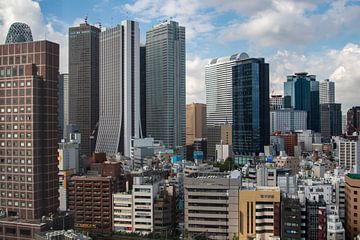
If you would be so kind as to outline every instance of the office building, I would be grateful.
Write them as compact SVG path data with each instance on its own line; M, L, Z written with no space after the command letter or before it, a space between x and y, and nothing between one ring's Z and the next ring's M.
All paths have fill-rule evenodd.
M302 151L311 152L313 151L313 144L321 144L321 134L319 133L317 133L311 130L308 130L304 131L296 131L297 134L298 144L301 147Z
M242 155L249 155L258 154L264 151L264 146L270 144L270 129L269 96L269 64L262 58L248 58L246 59L241 59L237 65L233 67L233 135L233 150L235 154Z
M186 131L186 91L185 87L186 83L185 78L186 73L185 68L185 28L174 21L166 20L150 29L146 34L146 127L147 135L163 142L167 148L174 148L185 145Z
M94 131L99 120L99 43L100 29L85 22L78 26L69 28L69 74L68 78L69 83L68 87L69 91L69 115L68 124L76 124L79 128L82 135L82 141L80 147L80 156L90 157L95 148L95 138L93 138L92 132ZM79 166L85 167L87 163L82 161L81 161Z
M0 46L0 147L0 211L8 216L16 216L19 220L23 219L30 220L39 219L43 216L49 216L56 213L59 205L58 197L57 140L58 129L57 120L57 96L59 61L59 44L47 41L23 42L10 43ZM25 39L26 36L17 35L16 39ZM7 224L1 221L0 230L5 225ZM18 236L16 230L13 235ZM15 33L9 32L8 36ZM2 234L0 231L0 239Z
M238 235L239 215L239 189L241 186L241 181L240 172L223 173L217 172L198 172L184 178L184 194L185 204L184 217L185 227L192 238L202 236L211 239L232 239L233 237Z
M146 131L146 46L144 45L140 45L140 109L141 129L141 137L145 137L147 136Z
M284 108L293 108L296 110L302 110L307 111L307 125L308 129L318 132L320 131L320 118L319 95L319 83L316 79L316 75L309 75L305 73L296 73L293 75L287 76L287 82L284 83Z
M353 135L354 131L355 132L359 135L360 129L360 106L354 106L348 110L346 120L347 118L347 135Z
M32 42L33 40L32 33L30 28L27 24L19 22L14 22L10 27L6 37L5 44L21 43L26 42Z
M320 197L319 199L308 201L306 201L306 231L307 239L311 239L326 240L327 238L327 214L326 203Z
M278 187L258 187L254 188L247 188L243 187L239 192L239 231L238 235L240 240L246 240L250 238L263 239L268 239L272 236L280 236L281 217L280 212L281 205L280 204L280 191Z
M346 239L354 239L360 232L360 215L359 211L360 207L359 201L360 187L360 174L347 174L345 177L345 222L344 227L345 225Z
M109 155L115 155L119 153L130 158L131 146L131 139L140 137L141 124L140 117L140 65L139 38L140 32L138 22L125 20L120 24L113 28L108 29L100 33L100 109L99 130L96 145L96 152L103 152Z
M321 129L321 133L323 141L324 142L330 142L332 136L338 136L342 134L342 119L341 104L335 103L326 103L324 104L320 104Z
M216 145L223 143L225 145L232 145L232 124L226 123L224 124L208 126L207 127L207 147L208 145L207 152L207 156L211 159L215 159L216 155Z
M295 110L291 108L286 109L271 110L270 113L270 133L279 132L285 133L297 130L307 130L307 112L302 110Z
M284 195L284 196L281 200L281 239L288 240L292 239L295 240L301 240L302 238L301 223L301 205L299 199L299 198L294 195Z
M328 104L335 103L335 84L334 82L329 80L330 79L326 79L324 80L319 82L319 98L320 104Z
M67 137L65 129L66 127L69 123L69 75L67 74L59 74L58 91L58 123L59 127L58 128L58 142L60 142L63 138Z
M186 145L190 145L193 144L195 138L205 138L206 136L206 104L198 103L193 103L191 104L187 104L186 107Z
M284 106L284 100L282 95L271 95L270 100L270 111L274 110L278 110L283 108Z
M359 141L352 141L345 139L341 139L337 142L338 148L338 164L342 167L347 170L349 170L354 173L360 173L360 145Z

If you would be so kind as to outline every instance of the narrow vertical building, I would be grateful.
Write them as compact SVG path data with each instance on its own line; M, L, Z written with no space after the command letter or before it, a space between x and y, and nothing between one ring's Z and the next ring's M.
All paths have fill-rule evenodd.
M166 20L155 26L147 32L146 37L146 100L147 104L146 109L146 127L147 135L164 142L165 146L169 148L173 148L185 145L186 105L185 82L185 28L174 21Z
M142 137L146 137L147 136L146 127L146 46L141 44L140 49L140 107L141 131Z
M139 25L137 22L127 20L114 27L102 32L100 38L100 113L99 128L96 146L96 152L103 152L109 155L113 155L120 154L130 158L131 138L139 138L140 134L140 67Z
M69 103L69 124L76 124L79 128L82 138L80 148L80 155L82 156L90 157L90 156L94 150L95 140L90 139L91 133L95 129L99 119L99 41L100 29L85 22L76 27L69 28ZM84 162L80 162L80 167L85 167L86 163Z
M58 128L58 142L59 142L65 137L67 137L65 133L65 129L66 127L69 123L69 81L68 74L60 74L59 76L58 91L58 123L59 127Z
M57 118L58 113L57 100L59 61L59 44L47 41L37 41L33 42L27 38L17 35L17 37L9 37L15 41L9 41L4 45L0 45L0 182L0 212L5 213L7 217L14 216L18 217L18 221L39 219L43 216L49 216L56 213L59 206L58 195L57 140L58 129ZM9 226L3 229L10 229L6 232L0 231L0 238L3 239L2 234L14 233L15 237L19 234L15 228ZM25 235L31 235L29 224ZM1 218L0 229L3 227L4 219ZM10 30L8 36L16 34Z
M198 103L194 103L190 104L186 104L186 145L190 145L194 143L194 139L197 138L205 138L206 134L206 104Z
M235 154L244 155L249 155L258 154L264 151L264 145L269 145L270 139L270 121L269 98L269 64L265 62L263 58L250 58L241 60L239 64L233 67L233 128L232 132L233 144L233 149Z

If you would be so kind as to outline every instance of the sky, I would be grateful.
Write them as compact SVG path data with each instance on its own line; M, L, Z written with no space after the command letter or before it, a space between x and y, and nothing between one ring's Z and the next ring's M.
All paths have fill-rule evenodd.
M231 55L235 53L247 52L251 57L263 57L270 65L270 79L271 93L282 94L286 76L299 72L307 72L317 76L317 80L330 79L335 82L336 102L343 103L343 112L352 106L360 105L360 0L248 0L92 0L0 0L0 42L4 42L10 25L16 21L26 22L31 28L35 40L47 39L60 44L60 73L68 72L68 27L80 25L86 15L90 24L101 25L103 29L114 26L126 19L137 20L140 24L141 42L145 43L146 31L163 19L173 19L186 28L186 82L187 102L206 102L205 93L204 67L211 58Z

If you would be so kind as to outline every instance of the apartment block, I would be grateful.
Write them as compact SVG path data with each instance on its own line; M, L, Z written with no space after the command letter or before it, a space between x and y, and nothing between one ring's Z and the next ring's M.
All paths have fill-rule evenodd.
M359 213L360 205L360 200L359 195L360 197L360 174L347 174L345 177L345 221L346 239L354 239L360 232L360 211Z
M343 167L347 170L349 170L355 173L360 173L360 145L359 141L351 141L344 139L340 139L338 142L338 160L339 165Z

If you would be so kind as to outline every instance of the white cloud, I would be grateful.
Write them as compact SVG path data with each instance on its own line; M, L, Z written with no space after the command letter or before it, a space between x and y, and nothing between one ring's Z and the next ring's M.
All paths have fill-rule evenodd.
M332 49L321 52L306 55L288 51L278 51L275 55L268 59L270 64L271 82L271 88L277 93L282 93L283 89L283 82L286 81L286 76L298 72L303 72L305 71L311 74L317 75L317 80L322 80L328 78L335 82L336 102L343 104L343 110L346 110L352 106L360 105L360 96L356 89L360 86L360 45L352 43L349 43L339 50Z
M205 82L205 72L204 68L205 66L209 61L209 59L202 59L198 56L194 56L187 59L186 64L186 89L187 103L196 102L206 103Z
M34 40L41 40L46 39L60 44L60 72L67 72L68 53L67 40L68 42L67 33L67 29L60 32L55 31L53 25L58 23L55 18L45 21L38 1L24 0L0 0L0 41L1 43L5 42L6 36L7 33L11 24L15 22L23 22L29 25L31 29Z

